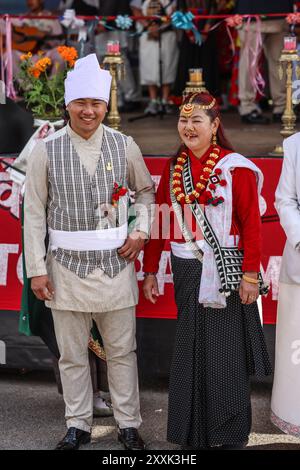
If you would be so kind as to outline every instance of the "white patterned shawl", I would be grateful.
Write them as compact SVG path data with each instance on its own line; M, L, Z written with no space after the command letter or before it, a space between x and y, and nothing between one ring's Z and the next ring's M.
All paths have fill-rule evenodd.
M263 175L260 169L254 163L237 153L230 153L219 161L215 168L220 168L222 171L222 179L226 179L227 185L225 186L217 185L215 196L222 196L225 202L215 207L211 205L205 207L205 213L222 247L230 247L237 246L238 242L238 237L231 236L230 233L232 222L232 175L231 171L235 168L247 168L253 171L256 175L260 209L261 216L265 211L266 206L261 194L263 183ZM199 301L204 307L219 308L226 308L226 299L225 295L219 292L221 285L213 250L205 241L204 247L203 266L200 286Z

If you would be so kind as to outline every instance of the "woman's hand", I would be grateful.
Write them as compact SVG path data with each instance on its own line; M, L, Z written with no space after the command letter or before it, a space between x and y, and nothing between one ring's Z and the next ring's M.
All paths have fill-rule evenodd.
M156 275L152 274L150 274L145 277L143 284L143 291L145 298L151 302L151 303L155 304L159 295L158 285Z
M248 305L254 302L258 299L259 295L259 285L245 281L246 280L242 279L239 290L239 294L241 299L242 304ZM245 273L246 276L255 279L257 279L257 273Z

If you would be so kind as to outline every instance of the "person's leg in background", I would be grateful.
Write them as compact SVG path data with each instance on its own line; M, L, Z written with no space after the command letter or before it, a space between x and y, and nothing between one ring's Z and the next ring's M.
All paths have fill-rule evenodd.
M94 321L89 340L89 362L93 391L93 417L106 417L113 416L113 412L109 394L109 390L107 376L107 371L106 354L103 345L103 341L99 331Z
M266 58L268 62L269 75L270 91L273 102L273 121L277 122L281 122L281 117L285 107L286 99L286 89L284 80L280 80L278 70L279 59L284 45L284 37L287 33L287 26L285 20L271 20L266 22L265 31L267 31L263 45Z
M140 79L142 86L147 86L149 95L149 101L144 111L145 114L154 115L158 114L160 107L158 87L159 85L159 45L158 40L150 39L148 38L148 34L144 33L140 36L139 45L139 57Z
M242 121L248 124L267 124L270 120L263 116L260 108L256 102L256 92L250 79L249 74L250 65L251 58L249 53L249 49L255 50L257 31L257 25L256 22L250 24L247 31L247 25L243 25L243 29L239 30L239 34L241 45L240 52L238 76L239 96L240 103L239 110Z
M163 110L167 114L173 114L174 110L174 106L170 102L171 85L175 82L176 76L179 56L179 52L177 44L177 37L175 31L168 31L161 34L161 56L160 58L161 62L160 66L162 70L161 69L162 81L162 89L161 93Z
M128 111L132 110L137 107L141 100L141 93L138 85L135 79L132 68L129 55L129 46L131 43L129 42L130 38L128 38L127 32L118 31L118 39L120 42L121 51L124 62L125 75L124 79L120 81L119 86L119 105L124 108L124 111Z
M141 94L138 86L135 79L130 62L128 55L128 49L122 49L122 56L124 61L125 75L124 79L120 81L119 85L121 96L121 105L124 109L124 111L130 111L136 109L140 106L141 98Z
M158 114L159 110L160 103L159 98L159 90L157 85L148 85L148 92L150 100L147 106L144 111L145 114L155 115Z
M162 103L163 109L166 114L174 114L174 107L170 100L171 84L163 84L162 87Z

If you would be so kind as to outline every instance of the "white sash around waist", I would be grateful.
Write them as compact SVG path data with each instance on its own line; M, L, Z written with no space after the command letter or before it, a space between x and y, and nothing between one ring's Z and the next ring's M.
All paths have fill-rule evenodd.
M79 251L91 251L110 250L120 248L124 243L127 237L128 231L128 225L124 223L121 227L89 231L64 231L49 229L49 241L51 250L55 250L59 248L68 250Z
M195 258L195 256L193 252L189 249L189 245L188 243L184 243L170 242L171 248L173 255L182 258L187 259L191 259ZM196 241L196 243L201 250L203 251L204 244L204 240L198 240L200 241Z

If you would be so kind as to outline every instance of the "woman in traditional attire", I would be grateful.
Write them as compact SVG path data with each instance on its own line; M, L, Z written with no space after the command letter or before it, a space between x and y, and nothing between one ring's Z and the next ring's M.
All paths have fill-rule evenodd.
M280 275L276 332L275 367L271 406L271 421L279 428L286 433L300 437L300 402L299 398L300 384L299 366L300 362L300 318L299 314L300 296L300 213L299 208L300 186L300 133L296 133L284 141L284 157L282 171L276 193L276 208L280 218L280 222L285 232L287 239L283 255Z
M144 261L145 280L143 289L146 298L155 304L158 295L157 274L161 254L166 238L171 241L171 259L178 316L174 351L170 375L168 427L167 439L171 442L196 449L220 446L224 448L241 448L246 445L251 427L250 376L254 374L259 377L271 374L271 369L256 301L264 286L259 272L261 251L261 228L259 202L263 178L261 171L250 161L233 151L224 134L220 119L218 106L214 97L207 93L196 93L186 97L182 105L178 125L179 134L183 143L176 157L167 162L157 192L157 215L149 243L145 246Z

